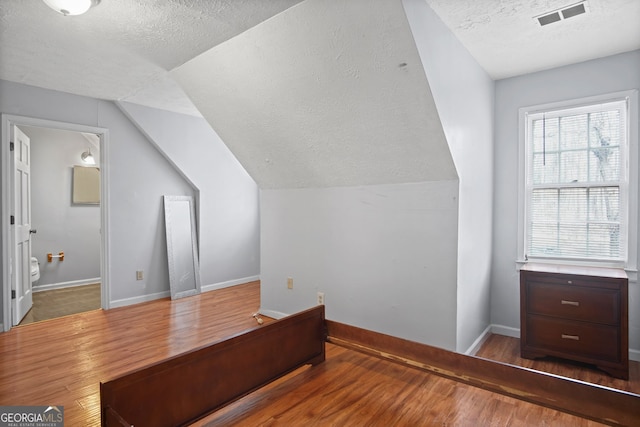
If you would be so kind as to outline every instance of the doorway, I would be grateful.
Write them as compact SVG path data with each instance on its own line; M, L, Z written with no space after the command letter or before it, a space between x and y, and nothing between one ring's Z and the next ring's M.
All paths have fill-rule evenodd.
M74 203L74 193L73 178L68 179L69 185L63 184L57 197L65 199L66 207L61 208L66 212L52 211L39 214L39 218L31 228L32 244L34 239L38 239L38 249L34 253L40 264L42 278L48 274L49 278L36 284L36 290L50 292L95 284L97 278L100 304L98 308L109 309L108 253L108 225L107 221L108 195L108 176L106 172L107 164L105 157L108 146L108 133L107 129L8 115L2 115L2 214L2 275L3 281L2 304L2 312L3 329L6 331L16 324L15 303L12 296L17 294L16 290L21 278L16 272L16 265L15 225L11 225L12 216L15 217L15 175L12 167L10 145L16 128L22 129L26 134L37 135L41 138L43 132L57 135L63 139L80 138L76 151L77 161L75 166L84 166L80 155L88 151L94 155L97 162L93 167L99 171L100 181L97 191L100 204L82 203ZM72 228L63 231L85 248L85 252L93 252L96 258L92 272L85 271L90 263L77 262L73 269L68 255L73 253L75 262L85 254L69 247L64 257L65 248L57 247L50 224L46 224L39 232L37 223L44 224L48 222L55 223L54 219L62 222L67 221L67 226ZM94 218L94 231L80 231L78 225L90 217ZM44 150L45 163L54 164L51 151ZM71 176L73 167L68 165L59 174ZM94 238L93 249L89 250L85 238ZM38 190L39 193L50 191L55 194L53 182L52 187ZM80 279L71 281L69 274L77 274Z
M28 126L16 126L30 141L30 224L32 307L20 321L21 325L96 309L100 308L100 199L99 189L100 167L100 151L99 138L95 134Z

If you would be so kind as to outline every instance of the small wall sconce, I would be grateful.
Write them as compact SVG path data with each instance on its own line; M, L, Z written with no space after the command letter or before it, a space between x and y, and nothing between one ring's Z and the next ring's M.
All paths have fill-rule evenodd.
M92 165L96 165L95 160L89 148L88 150L82 153L81 155L81 159L84 163Z

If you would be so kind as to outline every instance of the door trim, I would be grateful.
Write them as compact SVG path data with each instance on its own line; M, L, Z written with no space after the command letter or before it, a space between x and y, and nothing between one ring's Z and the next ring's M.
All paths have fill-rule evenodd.
M109 182L108 165L109 133L108 129L103 128L7 114L1 114L1 121L2 136L0 146L0 164L2 173L0 175L0 199L2 203L0 220L1 240L1 249L2 309L2 327L5 332L9 330L12 324L11 313L11 257L13 249L11 245L11 227L10 223L11 209L11 187L13 183L13 179L10 169L10 134L11 126L31 126L70 131L96 134L100 139L100 168L101 174L100 187L101 197L100 210L101 232L100 236L101 242L100 266L101 274L101 307L109 310L111 301L109 251L110 242L109 225Z

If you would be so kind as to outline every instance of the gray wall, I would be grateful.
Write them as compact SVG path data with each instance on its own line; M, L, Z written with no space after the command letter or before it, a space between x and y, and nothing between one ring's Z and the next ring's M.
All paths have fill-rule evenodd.
M493 154L493 82L424 2L410 0L403 3L460 180L313 189L261 190L262 308L265 312L290 313L315 304L317 291L325 292L327 318L361 327L453 350L466 350L489 324L489 277L491 253ZM294 278L294 290L287 290L286 277Z
M492 213L493 181L493 132L494 82L423 0L403 0L407 15L453 158L460 181L459 192L458 240L457 267L457 315L456 350L463 352L468 350L490 322L490 279L492 236Z
M122 110L149 139L199 190L199 241L201 281L203 289L212 289L259 279L260 270L259 223L259 195L257 185L244 169L215 132L203 118L169 112L129 103L117 103Z
M517 266L518 208L518 110L522 107L640 88L640 50L518 77L496 81L496 105L495 164L500 166L495 168L494 211L494 244L492 268L491 310L491 323L500 327L519 329L519 287ZM630 348L640 352L640 290L637 282L629 282L629 326ZM638 194L630 195L637 200Z
M268 314L291 313L315 305L318 291L325 293L326 315L329 319L388 334L451 349L455 349L456 315L456 282L458 191L458 181L442 181L431 183L396 184L318 189L261 190L261 245L262 263L261 312ZM294 289L287 289L287 276L294 279Z
M109 194L110 260L109 270L111 283L111 300L112 306L125 305L169 295L169 287L162 196L166 194L175 195L195 195L196 191L190 184L122 112L114 103L4 81L0 81L0 111L4 113L104 128L109 130L108 158L103 159L108 165ZM238 257L238 264L247 268L236 267L234 278L253 277L258 273L251 263L244 264L244 257ZM210 160L209 169L225 168L224 161ZM136 270L145 270L145 279L141 281L136 280ZM256 246L257 237L245 240L241 245ZM217 260L200 258L200 265L210 263L216 265ZM201 235L202 239L221 239L220 235ZM255 248L235 251L245 253L257 253ZM221 210L226 210L223 200L217 207ZM226 227L230 235L237 225ZM183 149L188 150L189 144L185 141ZM254 225L252 229L257 236L258 231ZM255 218L256 212L247 215Z
M83 165L79 155L91 145L81 133L25 126L20 128L30 137L31 147L31 226L38 231L32 237L32 256L37 257L40 263L41 278L34 286L34 290L39 287L51 285L58 287L68 285L92 283L100 280L100 205L73 205L71 198L73 165ZM61 251L65 251L65 258L62 262L54 258L51 263L47 263L47 252L56 255ZM100 157L98 147L90 146L98 165Z

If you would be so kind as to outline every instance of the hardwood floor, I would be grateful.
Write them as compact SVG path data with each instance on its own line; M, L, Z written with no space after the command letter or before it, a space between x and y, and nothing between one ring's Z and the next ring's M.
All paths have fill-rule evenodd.
M98 310L18 327L0 335L0 405L63 405L65 410L65 426L100 426L99 383L124 373L241 332L255 326L257 321L251 316L259 307L259 282L254 282L175 301L166 299L107 311ZM318 366L302 368L198 422L193 426L299 426L431 426L595 426L594 422L511 398L373 357L327 343L327 360Z
M327 360L314 368L303 368L253 393L193 425L199 427L236 426L464 426L595 426L601 424L507 397L350 350L327 343Z
M520 358L520 339L492 334L477 352L476 356L488 359L554 374L608 387L640 394L640 362L630 361L629 366L629 380L617 379L599 370L594 366L568 360L549 357L533 360Z
M19 324L22 325L84 312L101 308L101 292L100 283L38 292L33 292L33 307L25 316Z

